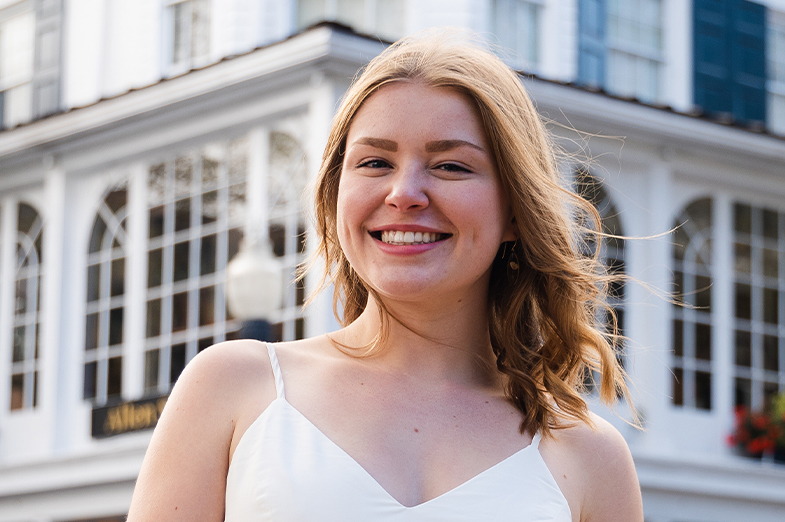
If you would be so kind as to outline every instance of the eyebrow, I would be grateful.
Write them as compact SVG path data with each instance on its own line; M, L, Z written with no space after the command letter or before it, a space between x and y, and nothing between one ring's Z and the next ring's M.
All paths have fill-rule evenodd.
M398 149L398 145L395 141L384 139L368 137L364 137L356 140L355 143L358 144L368 145L377 148L391 152L396 152Z
M447 151L464 146L468 146L485 153L484 149L478 145L464 140L440 140L438 141L433 141L425 143L425 148L426 152L442 152Z
M442 140L427 142L425 145L425 150L430 153L447 151L464 146L468 146L486 154L485 150L480 146L465 140L454 139L452 140ZM360 144L367 145L387 151L394 152L398 151L398 144L394 141L385 139L368 137L363 137L354 142Z

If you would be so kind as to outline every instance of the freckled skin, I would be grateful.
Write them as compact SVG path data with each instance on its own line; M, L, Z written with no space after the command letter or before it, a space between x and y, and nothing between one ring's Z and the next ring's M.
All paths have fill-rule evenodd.
M468 297L486 300L491 264L501 243L517 238L509 205L503 192L478 111L468 98L450 89L429 87L413 82L398 82L382 87L365 101L355 116L346 139L347 144L338 191L337 212L338 237L344 253L358 275L384 297L411 301L427 295L432 299L438 296L460 302ZM425 252L414 255L391 255L370 232L383 227L391 231L400 224L423 227L449 236ZM443 150L430 144L445 142L462 144Z

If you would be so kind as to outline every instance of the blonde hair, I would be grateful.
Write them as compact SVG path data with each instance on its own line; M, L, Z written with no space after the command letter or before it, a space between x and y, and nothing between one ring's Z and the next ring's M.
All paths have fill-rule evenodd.
M599 216L592 204L561 186L551 139L516 73L464 32L438 29L399 40L370 62L346 93L334 119L318 177L315 196L318 243L317 253L326 262L322 286L330 279L335 284L334 311L344 327L358 318L367 305L369 292L373 292L356 274L342 251L337 236L337 196L347 133L354 117L365 100L384 85L399 81L410 81L436 88L449 88L464 94L476 104L517 226L518 242L502 244L492 266L488 307L490 337L498 371L506 376L505 394L522 413L521 431L544 433L580 421L591 425L585 401L580 394L588 368L600 373L600 399L609 404L626 391L624 375L614 352L615 325L610 336L597 329L595 318L600 307L608 309L604 297L609 277L601 268L598 255ZM595 239L593 255L585 255L586 233ZM511 270L507 256L517 256L519 269ZM373 347L383 343L387 331L381 331ZM384 329L388 315L379 299ZM343 318L336 312L341 306Z

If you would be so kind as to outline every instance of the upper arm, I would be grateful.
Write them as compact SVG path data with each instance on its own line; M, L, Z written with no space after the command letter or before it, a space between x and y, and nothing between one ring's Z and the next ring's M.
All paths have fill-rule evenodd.
M626 442L619 432L604 420L597 420L598 428L589 438L584 449L586 470L581 518L581 522L643 522L643 512L640 488L633 460Z
M216 346L204 351L188 364L175 385L154 432L138 478L129 513L128 522L168 520L220 521L224 519L225 487L233 438L238 424L247 425L244 405L248 403L249 397L254 398L261 410L263 399L259 390L264 390L264 381L272 381L268 361L265 368L258 343L236 342Z

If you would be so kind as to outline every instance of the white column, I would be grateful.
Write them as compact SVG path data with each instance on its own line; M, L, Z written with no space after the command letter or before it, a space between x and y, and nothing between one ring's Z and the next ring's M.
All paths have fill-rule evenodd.
M726 193L719 193L714 197L713 212L713 230L712 311L712 410L723 433L731 433L734 421L733 415L734 391L732 370L734 362L734 350L733 269L733 240L727 240L733 237L732 197Z
M326 145L336 104L342 93L333 80L324 76L320 71L312 75L312 86L313 92L308 111L308 140L306 146L306 163L309 180L315 180L318 174L323 152ZM335 330L340 327L332 312L332 286L319 294L306 311L306 336L313 336ZM322 265L317 265L306 277L306 291L310 292L321 279ZM312 256L315 250L315 231L309 218L307 234L308 240L306 245L308 257ZM307 212L313 213L312 206Z
M39 376L39 408L47 420L45 424L49 429L50 445L57 448L58 442L54 440L58 418L68 406L63 387L68 381L61 371L61 358L67 360L68 343L63 342L62 322L64 306L62 301L64 236L66 173L54 164L45 174L44 196L45 208L40 209L44 224L42 252L43 262L43 277L41 293L42 304L40 312L41 330L41 349L40 356L42 365Z
M642 416L647 430L643 443L649 450L661 449L669 443L663 439L668 435L667 417L672 391L670 368L672 336L670 302L647 289L633 283L629 286L628 301L631 326L636 333L637 348L631 361L634 398ZM658 289L670 291L672 282L671 235L655 238L627 241L628 253L633 261L631 275ZM653 236L666 233L672 226L674 211L671 201L672 169L666 159L653 158L644 191L649 197L644 199L647 210L644 236Z
M672 106L677 110L686 111L691 110L693 103L693 63L692 2L681 0L664 0L662 13L663 41L663 55L664 61L661 82L662 94L661 98L663 102Z
M147 249L146 240L148 229L147 194L147 170L145 164L136 164L130 168L128 185L127 218L126 227L128 242L125 247L125 310L123 354L123 397L129 399L141 398L144 392L144 366L146 330L146 299Z
M10 367L12 359L14 296L14 282L16 247L15 243L16 235L16 217L17 201L15 197L3 198L0 219L2 247L0 251L0 274L2 278L0 282L0 373L0 420L3 426L8 426L6 420L9 414L11 372ZM0 440L0 448L4 447L4 436Z
M269 226L268 189L270 146L270 132L268 128L258 127L251 130L248 136L248 169L246 199L246 218L245 233L246 241L258 240L265 244L269 239Z

